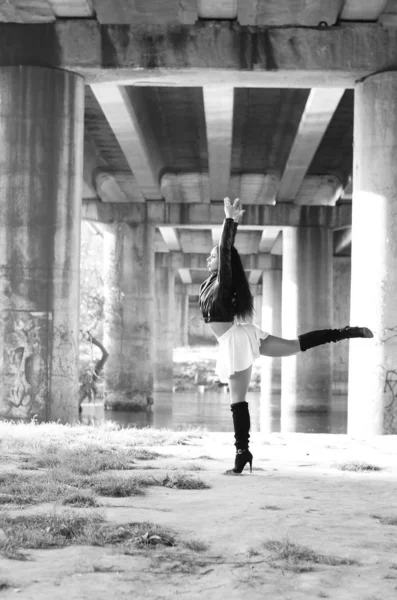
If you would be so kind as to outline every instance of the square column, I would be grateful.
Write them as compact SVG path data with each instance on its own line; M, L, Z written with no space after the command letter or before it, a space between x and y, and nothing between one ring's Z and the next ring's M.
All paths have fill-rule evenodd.
M189 296L187 284L180 284L175 287L175 310L176 320L175 343L175 347L183 347L188 345L188 333L189 311Z
M30 419L36 415L40 420L72 422L79 418L78 350L79 330L79 272L83 153L84 106L84 80L78 75L58 69L20 66L0 68L0 313L0 417Z
M265 270L262 274L262 308L261 313L262 329L275 336L281 336L282 332L281 318L282 298L282 274L281 270ZM265 357L261 356L261 388L260 411L260 432L272 432L272 401L274 394L280 392L281 382L281 358Z
M149 410L153 402L153 342L154 320L154 226L147 223L132 225L123 222L112 226L104 226L104 292L105 298L104 345L110 354L104 370L107 408L115 410Z
M348 433L352 435L397 434L397 199L397 72L386 72L369 77L355 87L354 122L354 157L352 230L351 289L351 323L370 327L375 337L369 340L351 340L349 362Z
M155 333L154 340L154 391L171 391L173 386L173 354L176 325L175 302L175 272L173 268L156 266L155 271L155 314L154 329Z
M282 330L284 338L293 339L298 335L312 330L330 328L332 324L332 231L324 227L288 228L283 233L282 317ZM323 414L320 426L326 432L331 405L332 391L332 349L330 343L291 357L282 358L281 431L304 431L304 414Z

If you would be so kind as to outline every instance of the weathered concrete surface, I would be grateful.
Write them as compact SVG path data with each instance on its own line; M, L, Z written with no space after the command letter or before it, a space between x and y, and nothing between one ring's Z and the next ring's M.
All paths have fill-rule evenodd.
M106 405L112 409L145 410L151 407L153 388L153 331L154 309L154 252L153 248L154 230L151 225L130 225L121 223L113 226L106 226L104 236L104 293L105 299L104 344L109 352L109 358L105 366Z
M323 228L299 228L286 230L283 235L282 309L282 336L290 340L311 330L331 328L332 324L332 237L330 230ZM282 409L281 426L283 431L295 431L295 412L314 412L319 411L325 414L329 411L331 402L332 378L331 360L332 350L330 343L285 359L282 366L282 388L281 403Z
M0 65L38 64L71 69L85 75L87 83L117 80L132 83L179 85L187 86L238 82L239 87L320 87L353 87L356 81L378 71L394 68L397 63L397 31L393 28L383 28L376 24L344 25L333 27L246 27L224 22L197 23L193 26L100 26L95 20L61 20L53 24L28 25L8 24L0 26Z
M275 269L268 269L263 272L262 277L262 304L261 308L262 318L261 328L274 336L282 336L282 330L281 316L282 308L282 271ZM281 358L261 357L261 380L260 423L261 431L272 431L272 407L271 402L275 392L279 392L281 388Z
M397 86L397 73L376 74L357 87L355 93L354 146L354 186L353 190L351 323L369 326L374 331L374 339L364 341L350 341L348 431L353 435L386 434L397 433L397 302L397 174L396 165L397 143L397 115L396 108Z
M139 224L148 221L156 225L184 226L188 228L209 229L222 223L224 218L224 212L223 203L211 204L167 204L163 202L136 203L107 203L85 200L82 207L82 219L107 223L125 222ZM340 229L351 225L351 206L343 205L333 207L327 206L302 206L283 203L275 206L244 204L244 224L239 225L239 230L244 231L245 227L262 229L266 226L315 227L327 227L333 229Z
M173 268L161 267L155 267L155 307L154 330L154 358L153 365L154 387L154 391L171 391L173 386L173 352L176 330L175 291L175 272Z
M36 414L48 420L74 421L78 416L78 368L80 219L83 145L84 87L82 78L72 73L49 69L20 67L0 69L0 231L0 414L4 417L29 418Z

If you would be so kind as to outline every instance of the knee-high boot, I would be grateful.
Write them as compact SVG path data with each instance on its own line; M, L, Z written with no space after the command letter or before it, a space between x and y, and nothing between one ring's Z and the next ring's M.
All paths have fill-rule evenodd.
M342 329L333 329L317 330L306 333L299 336L298 335L301 351L305 351L311 348L331 342L338 342L345 339L356 338L372 338L373 334L370 329L363 327L351 327L347 326Z
M227 471L227 474L238 474L242 472L246 464L250 463L250 470L252 473L252 463L253 457L248 448L249 444L250 418L248 403L244 401L232 404L231 407L233 422L235 437L235 444L236 450L235 465L233 469Z

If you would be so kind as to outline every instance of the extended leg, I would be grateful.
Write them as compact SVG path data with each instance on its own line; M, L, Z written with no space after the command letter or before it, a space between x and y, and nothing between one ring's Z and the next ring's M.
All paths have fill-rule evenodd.
M337 342L345 339L358 338L372 338L373 334L368 328L362 327L347 327L340 329L329 329L312 331L301 335L296 339L290 340L269 335L267 338L261 341L260 350L261 355L272 357L283 357L290 356L317 346L332 342Z

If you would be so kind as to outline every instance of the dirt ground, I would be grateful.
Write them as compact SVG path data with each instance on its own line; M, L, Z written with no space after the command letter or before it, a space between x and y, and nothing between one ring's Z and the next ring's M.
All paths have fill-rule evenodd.
M93 547L71 546L61 549L29 550L27 562L0 558L1 600L14 598L48 600L107 600L111 597L158 600L177 597L222 599L269 598L288 599L329 598L349 600L384 600L397 598L397 436L378 437L366 442L353 440L345 436L290 434L252 435L253 473L246 471L240 476L225 476L224 471L231 466L233 451L231 434L204 433L202 437L184 445L157 448L163 457L156 460L150 473L194 465L202 468L196 474L210 485L210 489L184 490L150 487L146 496L127 498L101 498L106 521L121 524L132 522L149 522L170 528L182 538L200 540L206 545L205 551L192 551L188 559L175 548L161 545L129 555L122 554L114 547ZM296 561L278 556L263 544L270 540L300 545L314 552L312 558ZM378 471L351 472L335 467L351 460L381 467ZM47 505L8 511L14 513L48 510ZM320 556L336 556L341 564L324 564Z

